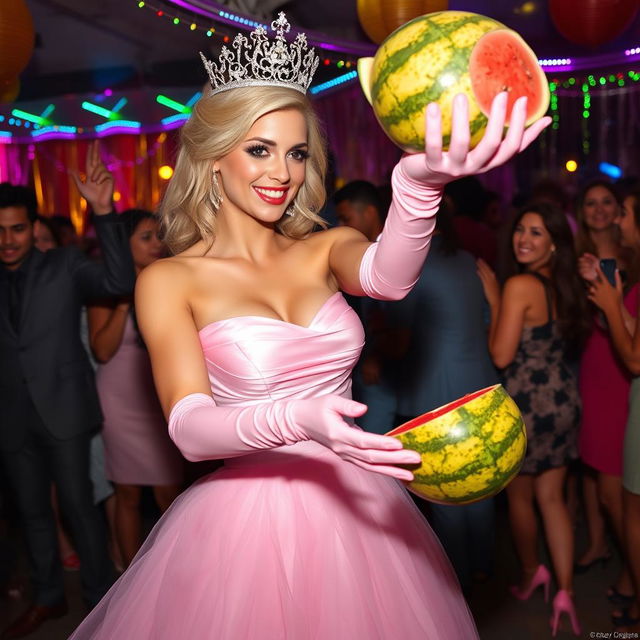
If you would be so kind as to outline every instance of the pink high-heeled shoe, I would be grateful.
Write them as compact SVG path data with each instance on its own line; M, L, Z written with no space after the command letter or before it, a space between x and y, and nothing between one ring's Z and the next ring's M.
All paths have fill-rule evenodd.
M547 568L542 564L540 564L533 575L528 587L523 590L518 585L513 585L509 587L510 593L516 598L523 601L527 600L538 587L542 585L544 586L544 598L547 603L549 599L549 594L551 575Z
M550 621L552 632L552 636L555 637L558 629L560 619L562 614L566 613L569 618L573 632L578 637L581 633L581 628L578 621L577 616L571 595L565 590L559 590L555 596L552 603L553 613Z

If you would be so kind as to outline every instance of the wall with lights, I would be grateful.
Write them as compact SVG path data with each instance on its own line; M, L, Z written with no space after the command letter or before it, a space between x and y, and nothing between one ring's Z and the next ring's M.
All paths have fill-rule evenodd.
M84 224L84 205L75 194L68 171L81 168L86 139L105 138L103 146L118 180L119 206L155 206L171 168L175 136L170 132L184 124L200 95L200 88L157 87L130 91L106 90L101 93L61 97L54 100L0 105L0 180L35 183L44 214L68 211L80 231ZM547 174L553 176L560 170L578 177L589 171L603 173L610 176L640 174L636 149L640 144L640 72L633 67L640 59L640 46L604 56L546 58L539 61L549 79L553 123L538 145L518 161L521 171L532 179ZM357 114L353 106L360 103L356 66L357 57L374 53L374 46L330 39L322 34L308 34L310 42L320 51L322 77L309 89L327 126L330 141L341 163L340 174L346 179L364 176L376 182L383 182L398 153L381 135L366 104ZM178 29L185 29L225 45L239 28L249 30L263 23L228 11L228 7L205 9L186 0L165 0L161 7L153 2L134 0L141 11L152 12L158 20L168 20ZM345 132L344 113L351 117Z

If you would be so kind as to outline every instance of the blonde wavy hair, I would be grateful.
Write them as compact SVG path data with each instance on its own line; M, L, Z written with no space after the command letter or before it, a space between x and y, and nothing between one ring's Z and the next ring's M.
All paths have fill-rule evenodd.
M306 162L305 179L294 200L294 216L284 215L275 228L284 235L296 239L305 238L316 226L327 227L326 223L318 214L326 198L324 182L327 164L324 137L311 103L304 95L292 89L271 86L238 88L200 99L195 105L191 116L181 129L179 150L174 173L159 209L162 232L167 245L173 254L183 251L202 239L215 240L216 211L211 198L213 183L213 162L229 153L244 139L256 120L270 112L287 109L297 109L304 117L307 125L309 157Z

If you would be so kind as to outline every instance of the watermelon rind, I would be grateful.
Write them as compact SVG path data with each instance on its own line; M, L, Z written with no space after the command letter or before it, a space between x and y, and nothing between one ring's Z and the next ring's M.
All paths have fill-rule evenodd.
M372 57L358 58L357 65L357 69L359 81L364 95L368 102L372 105L371 90L371 76L374 58Z
M449 405L425 415L425 421L415 420L419 423L406 431L399 427L388 434L399 439L406 448L418 451L422 459L419 469L412 468L414 479L407 487L410 491L432 502L447 504L466 504L493 496L505 487L519 471L526 449L526 433L522 417L517 406L501 385L497 385L472 396L470 400L451 403L451 409L446 409Z

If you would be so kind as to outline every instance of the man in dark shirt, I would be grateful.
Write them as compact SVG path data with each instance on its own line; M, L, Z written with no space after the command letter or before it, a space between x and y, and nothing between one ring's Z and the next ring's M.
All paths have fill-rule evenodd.
M0 373L0 403L3 408L0 423L0 463L4 468L22 521L32 567L33 602L27 611L2 632L2 639L23 637L38 628L46 619L63 616L67 610L51 498L51 482L55 482L62 510L68 522L80 557L83 592L87 605L94 606L111 584L112 568L108 557L104 527L93 502L89 470L89 443L91 435L98 429L102 419L91 367L80 339L80 309L87 299L131 294L135 282L127 234L112 207L113 178L101 161L96 143L88 153L86 182L76 179L80 191L94 211L96 229L103 247L104 265L89 260L77 248L67 247L42 253L34 247L35 206L29 189L0 183Z

